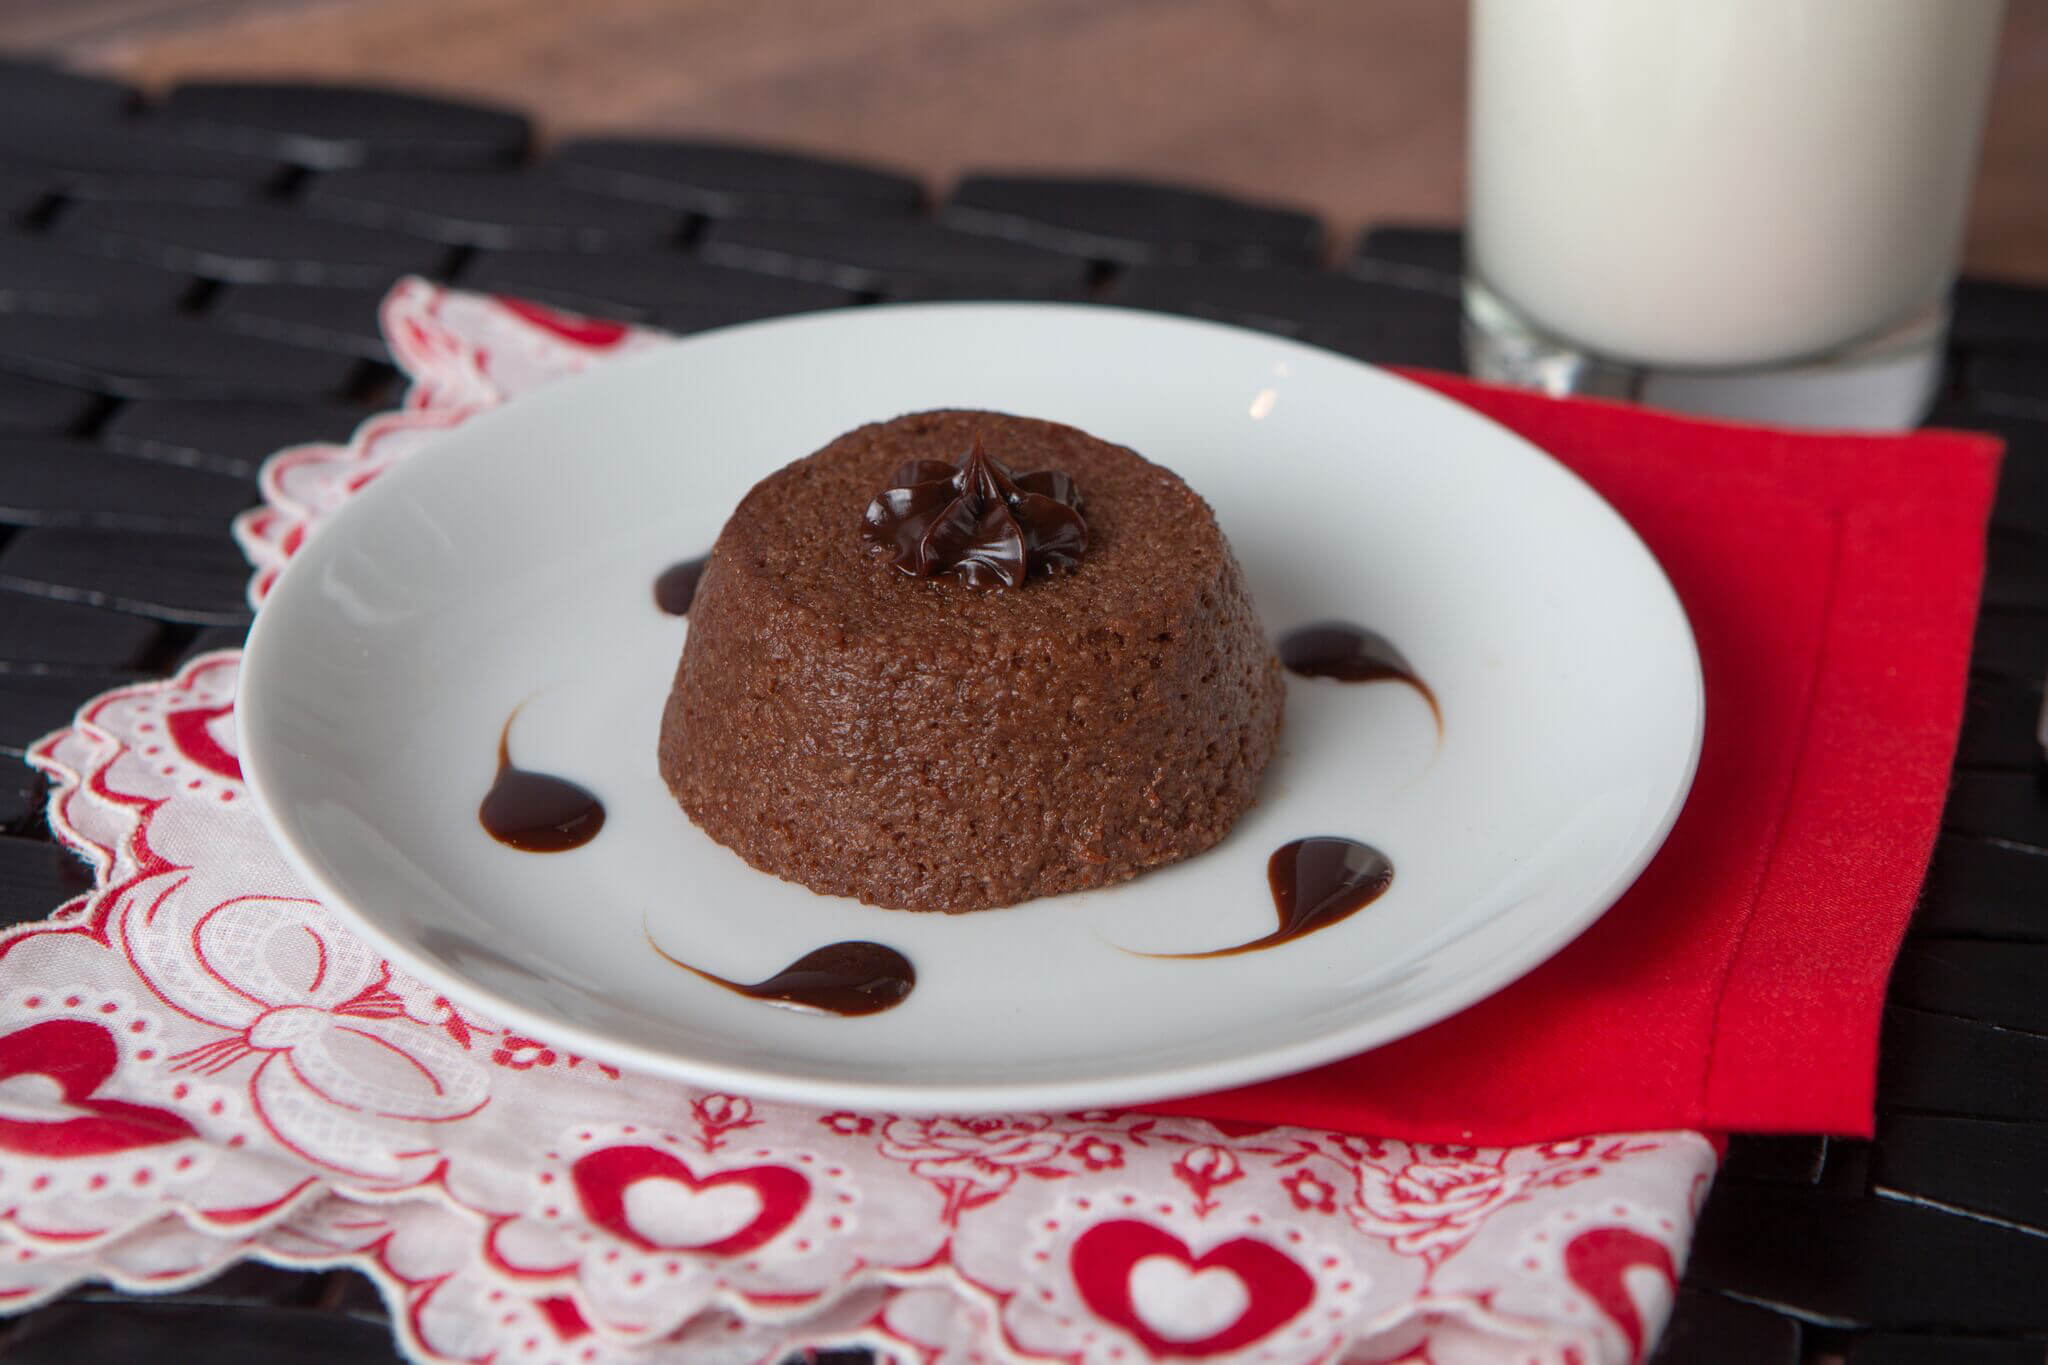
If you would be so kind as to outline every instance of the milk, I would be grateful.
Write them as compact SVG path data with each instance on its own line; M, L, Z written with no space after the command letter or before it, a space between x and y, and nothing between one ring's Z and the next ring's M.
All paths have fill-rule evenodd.
M1719 367L1771 364L1819 356L1867 339L1931 307L1955 271L2004 0L1473 0L1469 214L1473 268L1486 285L1535 324L1590 352L1645 365Z

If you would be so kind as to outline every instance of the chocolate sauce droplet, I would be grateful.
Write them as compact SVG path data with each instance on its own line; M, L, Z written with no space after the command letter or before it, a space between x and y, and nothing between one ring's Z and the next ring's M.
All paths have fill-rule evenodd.
M1302 626L1281 637L1277 651L1283 667L1299 676L1330 679L1350 683L1393 681L1412 687L1427 702L1441 732L1442 714L1432 689L1422 680L1398 648L1382 634L1347 622L1325 621Z
M1393 883L1394 866L1383 853L1359 841L1340 837L1320 836L1291 841L1277 849L1268 861L1268 877L1280 923L1276 931L1246 943L1203 952L1142 955L1151 957L1195 959L1235 955L1277 946L1340 922L1381 897Z
M605 811L600 800L586 788L562 778L513 766L509 756L509 731L517 709L501 729L496 778L479 806L478 818L484 829L501 843L526 852L560 852L579 847L595 837L604 823Z
M659 609L669 615L686 616L693 600L701 575L708 561L708 555L678 562L666 569L656 578L653 589L654 599Z
M849 1016L876 1014L894 1007L910 996L917 975L911 962L896 949L871 941L841 941L813 950L769 978L753 984L737 982L681 961L654 944L650 935L649 942L659 956L705 980L745 996L804 1009Z

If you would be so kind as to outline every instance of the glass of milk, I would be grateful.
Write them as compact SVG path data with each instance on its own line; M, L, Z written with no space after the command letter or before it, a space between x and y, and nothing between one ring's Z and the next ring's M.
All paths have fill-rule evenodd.
M1555 391L1604 393L1692 411L1819 425L1885 428L1914 425L1933 399L2004 0L1472 0L1467 351L1475 375Z

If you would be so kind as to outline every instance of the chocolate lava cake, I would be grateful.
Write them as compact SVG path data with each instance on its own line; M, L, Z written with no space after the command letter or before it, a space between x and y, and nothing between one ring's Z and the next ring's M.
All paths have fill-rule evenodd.
M1212 847L1251 802L1280 728L1283 682L1230 550L1208 505L1169 470L1069 426L988 412L936 410L861 427L760 481L745 497L719 536L689 609L689 633L663 718L658 757L663 777L694 822L756 867L822 892L898 909L968 912L1121 881Z

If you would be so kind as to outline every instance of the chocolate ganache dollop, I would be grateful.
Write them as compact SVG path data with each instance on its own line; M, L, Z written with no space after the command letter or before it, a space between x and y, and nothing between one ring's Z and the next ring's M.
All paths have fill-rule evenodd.
M1088 547L1089 535L1075 482L1065 473L1047 469L1017 474L987 453L978 434L966 454L956 463L928 459L908 461L894 472L891 486L873 499L863 516L862 537L871 553L911 576L934 576L951 573L973 588L1021 587L1031 572L1072 569Z

